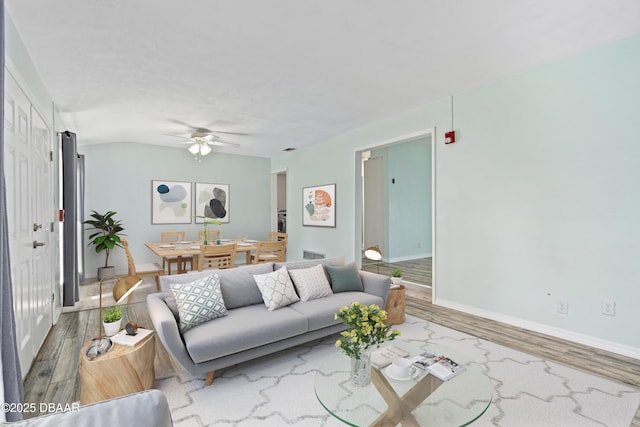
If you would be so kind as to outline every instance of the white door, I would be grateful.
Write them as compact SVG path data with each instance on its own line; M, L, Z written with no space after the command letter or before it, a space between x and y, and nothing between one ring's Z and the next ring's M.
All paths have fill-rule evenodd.
M53 192L50 157L51 145L51 131L9 72L5 71L5 172L10 256L16 320L16 333L23 376L27 374L33 360L52 324L51 312L52 308L51 296L52 286L51 251L52 192Z

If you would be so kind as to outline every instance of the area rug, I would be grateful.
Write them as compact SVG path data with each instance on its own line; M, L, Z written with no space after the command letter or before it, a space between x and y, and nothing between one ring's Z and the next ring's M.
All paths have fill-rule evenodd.
M427 341L447 347L464 354L480 365L493 384L493 400L485 413L475 421L474 426L537 427L547 426L578 427L598 426L615 427L629 426L640 403L640 390L514 350L429 322L407 315L407 321L399 327L405 340ZM324 358L339 350L334 347L336 336L313 342L226 369L214 382L212 386L204 386L204 377L196 377L184 372L156 381L155 387L163 391L167 396L175 425L179 427L196 426L238 426L242 427L287 425L332 427L345 425L326 412L314 395L314 376Z

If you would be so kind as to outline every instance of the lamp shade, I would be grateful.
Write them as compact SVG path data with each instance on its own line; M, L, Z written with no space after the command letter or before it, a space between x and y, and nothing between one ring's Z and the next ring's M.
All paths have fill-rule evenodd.
M365 257L370 260L376 261L380 261L382 258L382 253L378 246L376 245L377 246L372 246L366 249L364 253Z
M142 283L142 279L136 276L125 276L117 281L113 288L113 292L112 292L114 300L118 303L122 301L127 297Z

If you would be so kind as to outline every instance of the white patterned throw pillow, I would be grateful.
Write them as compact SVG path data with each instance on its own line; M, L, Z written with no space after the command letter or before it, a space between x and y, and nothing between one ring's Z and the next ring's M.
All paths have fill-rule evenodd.
M285 265L280 269L270 273L258 275L253 275L255 281L262 295L263 300L268 310L272 311L290 304L299 300L288 272Z
M333 293L331 287L324 271L324 267L320 264L309 268L290 270L289 273L292 279L301 301L307 301L332 295Z
M227 310L225 306L220 287L220 282L218 274L210 276L187 283L181 284L171 284L170 286L177 303L179 316L180 328L181 333L206 321L227 315Z

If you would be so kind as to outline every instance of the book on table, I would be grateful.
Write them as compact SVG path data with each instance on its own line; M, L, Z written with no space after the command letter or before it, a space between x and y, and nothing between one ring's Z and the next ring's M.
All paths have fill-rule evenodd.
M464 370L464 366L460 365L450 358L440 353L428 352L424 352L414 359L414 365L424 370L442 380L446 381L457 375Z
M138 328L135 335L128 335L125 329L122 330L115 335L111 337L111 341L115 344L123 345L125 346L134 347L148 336L153 333L153 330L148 329Z
M371 362L372 366L378 369L381 369L391 364L394 359L410 356L408 352L394 345L389 345L382 348L376 350L371 353Z

